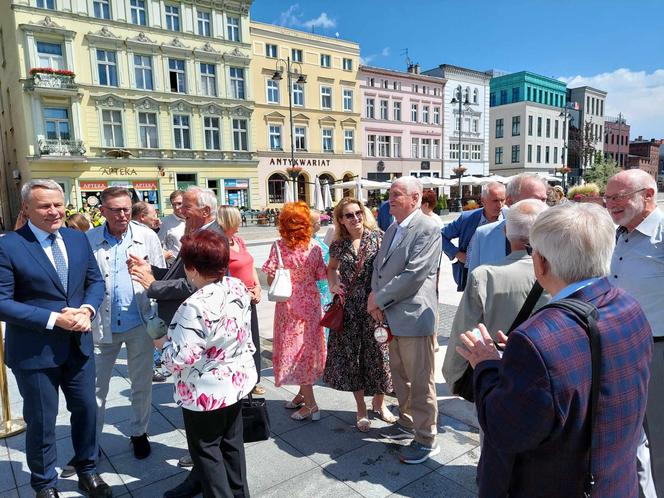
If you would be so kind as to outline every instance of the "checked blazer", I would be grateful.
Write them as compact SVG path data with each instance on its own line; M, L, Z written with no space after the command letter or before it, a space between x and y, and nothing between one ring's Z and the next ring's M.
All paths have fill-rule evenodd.
M479 422L486 435L479 468L480 497L533 497L564 498L583 495L583 481L587 466L587 438L591 364L589 342L585 329L571 316L559 309L547 309L533 316L510 334L502 360L480 362L476 367L474 375L475 396ZM597 418L593 439L593 472L596 478L592 496L621 498L638 496L636 456L646 405L650 363L653 345L650 327L638 303L622 290L612 287L604 277L569 296L593 303L599 312L598 325L601 343L600 393Z

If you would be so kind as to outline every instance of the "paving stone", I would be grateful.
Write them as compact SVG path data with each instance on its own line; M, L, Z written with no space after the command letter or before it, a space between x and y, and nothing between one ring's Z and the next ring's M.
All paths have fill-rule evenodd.
M465 436L461 433L455 430L447 430L440 428L436 439L441 450L439 454L434 456L427 460L424 464L433 469L437 468L455 459L473 449L479 446L478 442Z
M478 494L459 485L436 472L431 472L420 479L402 488L397 492L391 495L390 498L404 497L449 498L475 498Z
M260 498L281 498L289 496L294 496L324 498L361 498L361 495L345 484L339 481L319 467L317 467L309 471L268 489L260 493L255 493L250 481L249 485L251 494Z
M478 447L449 462L445 465L437 469L436 472L453 481L477 495L478 491L476 483L477 465L479 461L480 452L480 448Z
M180 468L180 472L157 482L140 487L136 489L132 489L131 494L133 498L159 498L163 496L163 493L173 488L183 482L188 475L188 471ZM200 494L196 496L201 496Z
M4 440L0 440L0 495L5 496L3 495L16 487L16 482L14 478L14 472L12 468L12 463L9 454L9 450Z

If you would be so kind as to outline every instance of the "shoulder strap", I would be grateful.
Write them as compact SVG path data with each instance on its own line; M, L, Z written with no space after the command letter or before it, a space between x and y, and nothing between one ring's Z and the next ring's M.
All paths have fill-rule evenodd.
M284 267L278 243L278 241L275 241L274 244L278 260L278 268L283 269Z
M548 308L556 308L571 312L581 323L589 338L591 357L591 382L589 416L587 477L584 486L584 497L589 498L596 480L592 471L592 438L597 416L597 411L600 386L601 362L601 344L597 321L599 314L597 309L593 304L574 298L566 298L548 304L542 307L538 312Z
M524 303L506 334L507 335L529 318L535 306L543 291L543 289L537 280L535 281Z

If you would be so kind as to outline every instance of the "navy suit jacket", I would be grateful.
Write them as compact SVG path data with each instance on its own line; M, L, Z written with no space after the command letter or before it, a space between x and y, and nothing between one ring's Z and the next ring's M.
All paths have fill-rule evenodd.
M85 234L65 227L60 230L67 252L68 262L68 289L66 293L55 269L27 224L21 228L0 238L0 319L7 323L5 346L6 364L12 368L32 370L56 367L64 363L68 357L71 345L75 343L84 355L89 356L93 351L92 332L72 332L56 327L52 330L45 330L51 312L58 312L65 307L77 307L87 304L98 310L104 296L105 286L96 261Z
M482 216L483 208L479 208L472 210L463 212L458 218L441 229L443 251L451 261L459 251L465 252L478 226ZM456 283L458 291L463 291L463 278L464 264L458 261L453 264L453 276ZM458 237L458 247L450 241Z
M591 379L591 359L588 335L573 316L560 309L546 309L534 315L511 333L502 360L484 361L475 366L474 389L479 422L485 434L479 469L480 497L532 498L540 496L563 498L583 496L583 482L587 467L587 442L589 398ZM592 445L593 471L597 481L591 495L606 498L637 497L638 491L636 457L645 411L653 343L650 326L639 304L627 293L610 285L605 277L569 296L594 304L599 312L598 326L601 346L600 392Z

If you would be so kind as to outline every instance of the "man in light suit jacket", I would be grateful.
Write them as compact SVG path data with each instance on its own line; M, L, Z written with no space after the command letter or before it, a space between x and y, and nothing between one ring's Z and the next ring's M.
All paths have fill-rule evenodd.
M402 462L412 464L422 463L428 458L439 453L440 449L436 441L438 411L434 375L434 352L436 344L437 300L437 275L441 252L440 233L437 223L419 210L423 188L419 180L410 176L397 179L391 186L389 195L390 211L396 220L385 233L381 247L375 259L372 277L372 291L368 298L368 312L378 321L387 323L394 337L389 346L390 362L393 383L399 403L400 413L398 424L391 426L380 434L391 439L413 439L410 445L403 448L400 457Z
M27 424L26 443L27 462L31 472L31 485L39 498L51 498L59 496L57 489L55 424L58 413L58 388L63 390L71 415L72 438L80 489L95 497L111 497L111 489L97 473L98 444L96 434L95 369L90 321L104 298L105 285L89 244L83 233L62 227L65 216L64 194L60 186L52 180L34 180L24 185L21 192L23 209L29 220L24 226L0 239L0 320L7 322L6 363L13 370L23 401L23 415Z
M450 260L457 259L453 266L453 275L458 291L464 291L466 284L468 271L467 264L467 249L478 227L497 221L502 213L502 209L505 203L505 188L501 183L493 182L483 185L481 197L483 207L461 213L458 218L441 229L443 250ZM452 243L452 239L458 239L458 247Z
M467 265L469 273L479 266L485 264L494 264L500 262L511 251L505 233L505 219L479 227L476 231L468 248ZM536 199L546 203L548 183L543 179L532 173L523 173L513 178L508 184L506 190L506 204L509 206L524 199Z

